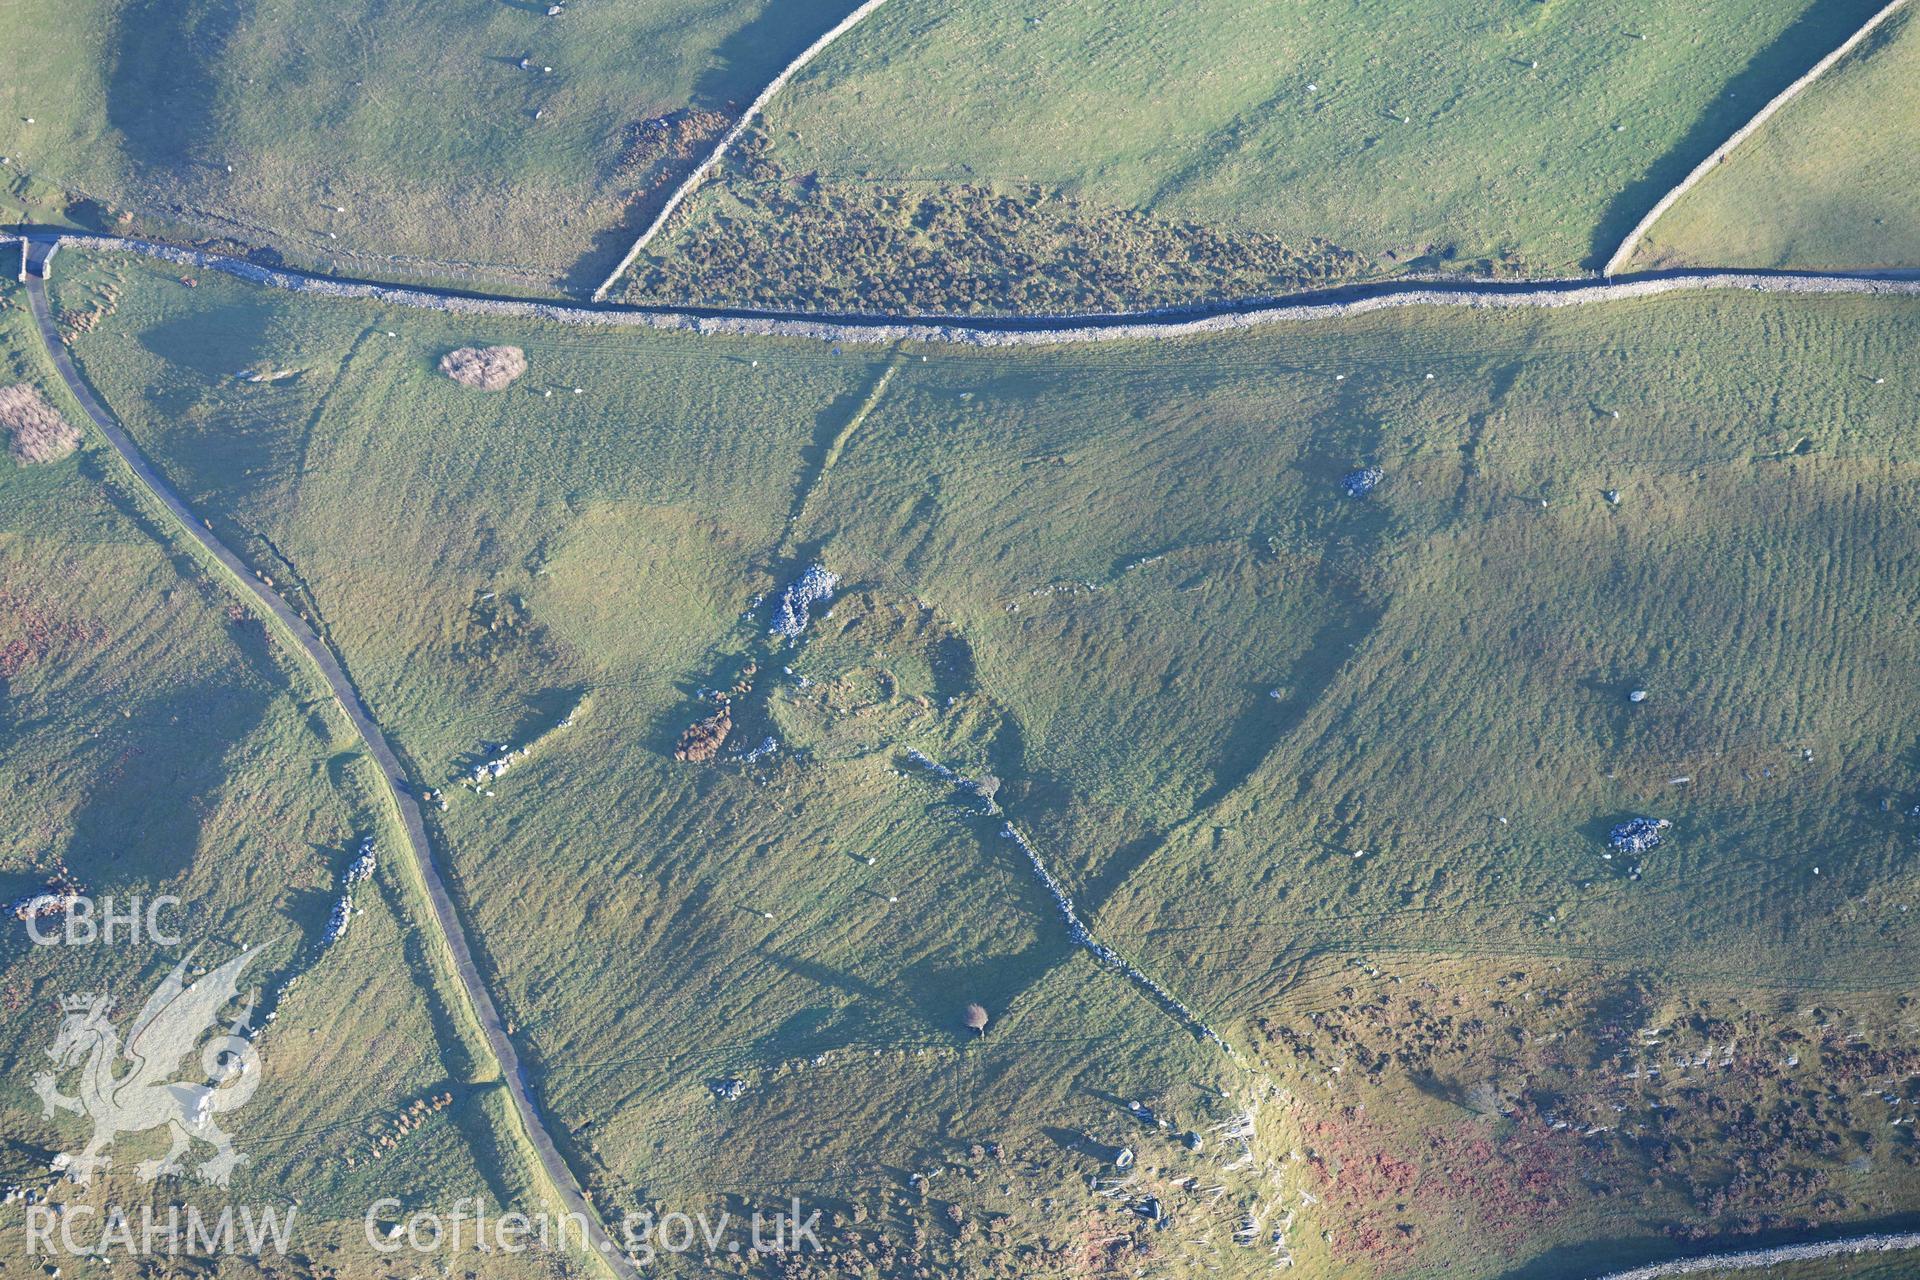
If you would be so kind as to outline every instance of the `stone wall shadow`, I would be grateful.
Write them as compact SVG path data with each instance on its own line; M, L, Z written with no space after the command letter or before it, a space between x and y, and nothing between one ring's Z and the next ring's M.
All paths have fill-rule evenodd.
M688 105L696 109L720 112L733 122L774 77L815 40L851 13L860 0L775 0L715 47L708 66L697 76ZM595 233L588 250L564 275L561 286L571 293L588 293L597 287L663 205L668 193L684 180L684 172L649 197L635 202L618 224ZM699 157L686 163L685 173L706 157L711 147L702 147Z
M1877 0L1831 0L1808 8L1773 42L1728 81L1679 142L1618 193L1597 221L1584 267L1598 270L1642 217L1708 155L1756 114L1764 104L1841 44L1882 6Z

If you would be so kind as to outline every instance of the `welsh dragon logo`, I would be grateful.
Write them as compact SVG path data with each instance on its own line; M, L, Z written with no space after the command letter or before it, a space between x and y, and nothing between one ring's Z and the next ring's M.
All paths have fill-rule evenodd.
M184 1175L183 1159L196 1141L214 1147L214 1154L200 1162L195 1172L205 1182L223 1186L249 1158L234 1151L231 1138L215 1124L216 1117L248 1102L259 1083L259 1054L246 1035L253 1006L251 999L225 1033L207 1041L199 1056L207 1083L172 1080L204 1032L215 1028L221 1011L238 997L238 979L255 952L248 951L196 980L188 981L183 960L149 997L122 1043L108 1016L109 996L72 995L63 1002L65 1017L50 1055L56 1071L38 1073L33 1083L48 1118L58 1109L91 1118L94 1134L81 1150L57 1154L51 1167L83 1185L112 1164L106 1152L118 1135L165 1127L170 1131L170 1149L160 1158L139 1162L135 1172L144 1181ZM77 1097L59 1093L58 1076L78 1068Z

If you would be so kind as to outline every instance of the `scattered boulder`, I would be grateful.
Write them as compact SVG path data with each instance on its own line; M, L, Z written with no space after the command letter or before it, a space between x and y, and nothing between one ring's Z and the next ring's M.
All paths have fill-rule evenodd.
M363 838L355 860L346 868L342 878L343 888L349 889L371 877L376 867L376 843L374 837L370 835Z
M679 737L674 752L675 760L701 763L711 761L718 756L731 729L730 708L723 706L711 715L688 726Z
M1367 466L1355 470L1347 474L1341 481L1342 487L1347 496L1356 499L1364 498L1374 490L1384 479L1384 473L1379 467Z
M344 936L354 912L354 906L351 892L344 892L332 910L321 938L320 946L323 950L331 946Z
M742 697L751 692L754 680L757 674L757 662L749 659L729 691L729 697Z
M441 358L439 369L457 383L485 391L501 391L527 371L528 364L524 351L516 346L495 346L483 348L467 347L453 350Z
M716 1098L723 1101L737 1101L745 1092L745 1083L737 1078L727 1078L711 1082L709 1088Z
M21 921L40 920L67 913L79 900L78 896L52 892L44 892L27 895L10 904L10 911L14 918Z
M1609 834L1608 843L1617 852L1643 853L1656 847L1672 824L1669 820L1644 817L1635 817L1613 827Z
M1633 689L1628 695L1628 699L1630 703L1637 704L1643 702L1648 696L1648 692L1644 689Z
M269 364L257 369L244 369L233 375L236 380L254 384L270 384L298 378L303 374L303 370L290 368L278 370Z
M9 453L21 466L58 461L73 453L81 441L80 431L61 416L44 398L35 386L22 383L0 389L0 424L11 436Z

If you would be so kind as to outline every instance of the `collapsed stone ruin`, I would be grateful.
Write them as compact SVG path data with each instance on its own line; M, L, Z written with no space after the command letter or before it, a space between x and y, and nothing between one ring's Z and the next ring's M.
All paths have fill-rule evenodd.
M831 599L840 578L816 563L808 567L804 573L786 588L775 611L771 631L790 641L798 640L809 624L811 607Z
M1358 499L1366 497L1384 480L1384 473L1379 467L1367 466L1355 470L1347 474L1341 481L1342 488L1348 497Z
M1616 852L1631 853L1643 853L1656 847L1672 824L1669 820L1644 817L1634 817L1613 827L1609 834L1608 843Z

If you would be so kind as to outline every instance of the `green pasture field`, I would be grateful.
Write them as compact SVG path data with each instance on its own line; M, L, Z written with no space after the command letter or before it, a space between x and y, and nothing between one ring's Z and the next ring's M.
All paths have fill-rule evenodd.
M1724 0L1705 7L1662 0L1396 4L1372 0L1254 5L1215 0L1172 7L1054 0L1022 6L894 0L831 48L766 109L762 147L749 149L636 265L630 297L795 305L1017 310L1132 307L1271 292L1318 281L1419 271L1561 275L1596 267L1654 202L1770 97L1846 37L1876 5Z
M284 646L165 527L134 490L103 443L90 438L72 458L26 468L0 462L0 652L0 784L9 798L0 848L0 890L8 903L41 889L58 867L119 908L167 894L181 901L155 918L179 945L121 935L113 945L37 946L10 916L0 946L6 1015L0 1022L0 1181L70 1205L190 1203L213 1215L225 1204L299 1206L293 1241L353 1276L375 1270L362 1225L368 1204L388 1194L410 1201L484 1192L496 1203L526 1203L518 1156L498 1136L503 1108L428 975L414 904L389 865L361 888L346 936L321 955L320 938L361 835L378 835L382 860L397 857L364 757L333 702L315 689ZM30 1086L61 1026L60 1000L86 991L110 994L120 1032L179 960L211 969L251 945L262 953L242 978L272 1019L260 1040L260 1092L222 1122L251 1161L225 1191L193 1182L140 1182L133 1166L165 1149L160 1132L122 1135L108 1173L84 1190L48 1170L54 1152L81 1146L91 1129L76 1115L46 1119ZM84 421L46 361L12 277L0 289L0 385L31 382L75 424ZM19 1234L24 1206L14 1202L0 1217L0 1275L40 1275ZM59 1258L70 1274L106 1275L98 1263ZM202 1146L187 1156L189 1170L211 1152ZM197 1058L176 1075L199 1079Z
M606 1206L680 1208L816 1197L869 1256L966 1274L1036 1274L1114 1248L1184 1271L1220 1257L1234 1274L1273 1267L1265 1237L1292 1209L1289 1248L1315 1275L1375 1273L1330 1209L1312 1210L1301 1128L1351 1100L1285 1050L1280 1022L1346 1001L1330 971L1457 964L1456 989L1559 963L1662 991L1737 990L1755 1018L1815 1000L1875 1012L1912 984L1913 635L1915 538L1907 512L1920 392L1902 372L1920 317L1908 300L1711 294L1535 313L1420 309L1181 341L1017 350L847 346L574 328L312 300L69 250L53 283L85 374L196 508L316 619L421 784L448 797L434 819L477 950L571 1158ZM1645 1193L1626 1205L1579 1187L1524 1240L1470 1252L1429 1217L1417 1257L1434 1275L1575 1274L1581 1241L1625 1236L1644 1257L1671 1227L1744 1228L1654 1185L1630 1147L1608 1158ZM1068 942L1059 917L999 824L1009 818L1053 864L1096 932L1227 1036L1232 1058ZM1826 1224L1911 1207L1905 1174L1851 1172L1820 1193L1787 1183L1778 1203ZM1103 1148L1136 1140L1178 1223L1157 1233L1099 1193ZM504 341L525 348L530 371L499 394L459 388L434 370L451 347ZM810 562L844 576L798 648L767 636L772 598ZM1215 1134L1197 1155L1128 1118L1136 1098L1201 1131L1258 1102L1252 1163ZM675 761L676 737L736 687L734 731L718 764ZM1665 845L1637 860L1602 858L1607 826L1637 812L1673 820ZM906 754L999 781L996 816ZM461 781L504 746L532 749L492 783ZM1366 501L1343 495L1340 478L1365 463L1387 477ZM1260 1249L1225 1243L1241 1214L1261 1219ZM959 1025L969 1000L993 1015L984 1039ZM263 384L233 376L266 363L289 375Z
M1912 143L1920 131L1920 28L1909 14L1897 17L1809 88L1660 218L1638 256L1639 264L1859 269L1911 267L1920 260L1920 216L1916 216L1911 169Z
M549 18L546 0L476 0L396 9L374 0L318 7L291 0L77 0L54 14L27 0L4 0L0 22L11 35L0 52L0 151L11 163L6 220L19 216L22 193L35 197L28 220L52 221L68 199L93 198L78 216L119 229L144 229L269 246L295 261L356 275L453 274L432 264L473 264L481 278L546 289L578 273L595 284L623 251L628 219L791 58L846 11L840 0L641 3L637 0L585 0Z
M1041 1167L1045 1191L1070 1203L1044 1225L1047 1250L1069 1249L1088 1198L1060 1164L1096 1165L1077 1147L1118 1143L1134 1125L1112 1097L1154 1090L1214 1120L1243 1073L1069 948L1053 912L993 826L948 804L947 788L893 774L894 753L866 751L823 762L829 805L809 774L697 771L668 756L700 683L729 680L755 623L736 622L755 583L770 587L791 498L878 373L884 353L836 355L818 344L663 343L600 332L553 330L531 349L535 367L512 392L494 397L454 386L431 368L444 350L489 335L450 317L299 307L214 276L192 290L126 259L74 256L54 284L66 315L119 299L92 335L127 357L86 367L224 539L272 562L274 580L315 617L422 780L451 796L438 822L478 951L576 1166L609 1211L781 1208L787 1195L901 1226L911 1208L953 1235L941 1198L898 1206L878 1194L996 1142L1004 1178ZM485 797L454 784L496 744L542 743ZM437 470L433 498L409 475L367 465L400 442L404 454ZM975 999L997 1019L985 1043L970 1044L959 1015ZM741 1103L717 1109L709 1086L734 1075L753 1086ZM953 716L958 748L971 750L993 715ZM233 381L232 372L264 363L299 374L267 385ZM407 426L372 416L369 395L406 398ZM523 487L504 507L496 467L511 453ZM364 611L334 603L340 588L384 601ZM122 401L120 372L143 378L142 392ZM479 428L486 450L455 442ZM296 505L319 523L280 519Z

